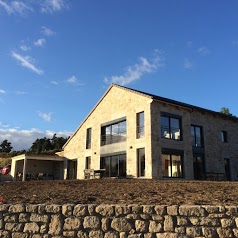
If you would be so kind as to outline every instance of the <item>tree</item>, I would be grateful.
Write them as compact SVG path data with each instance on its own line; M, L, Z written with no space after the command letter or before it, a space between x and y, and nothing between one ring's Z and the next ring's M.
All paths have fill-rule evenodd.
M0 152L10 153L12 149L11 142L8 142L8 140L5 140L1 142L0 147Z
M222 107L220 111L220 112L229 116L233 116L232 115L229 110L230 109L226 107Z

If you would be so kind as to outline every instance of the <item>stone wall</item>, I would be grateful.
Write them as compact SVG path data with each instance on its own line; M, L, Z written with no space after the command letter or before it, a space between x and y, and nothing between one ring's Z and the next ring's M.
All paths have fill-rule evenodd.
M172 206L150 205L73 205L69 204L65 205L10 205L2 204L0 207L0 237L5 238L56 238L67 237L90 238L172 238L207 237L214 238L219 237L221 238L238 237L238 207L232 206L180 206L174 205Z

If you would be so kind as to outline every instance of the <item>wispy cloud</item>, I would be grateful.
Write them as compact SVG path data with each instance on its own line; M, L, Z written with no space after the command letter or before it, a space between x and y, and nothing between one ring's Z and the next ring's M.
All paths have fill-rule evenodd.
M38 116L44 120L45 121L50 122L52 118L52 112L47 113L39 112L38 111Z
M193 44L193 42L191 41L187 41L186 44L188 48L192 48Z
M118 75L104 78L104 82L108 84L114 83L122 85L126 85L140 79L143 75L148 74L154 72L159 68L163 66L163 61L158 51L155 51L155 54L153 58L149 59L148 59L144 57L139 57L138 62L138 63L132 66L128 66L126 69L124 74L117 76Z
M28 5L22 1L16 1L6 2L2 0L0 0L0 6L2 6L9 15L12 14L18 14L23 15L27 12L29 11L32 12L33 10L33 8L29 5Z
M28 93L24 91L16 91L15 93L18 95L26 95Z
M28 51L31 50L31 47L25 45L21 45L20 48L20 49L24 51Z
M14 52L13 50L11 53L11 56L15 59L24 67L40 75L44 74L43 73L43 71L35 66L31 61L32 61L32 58L28 56L23 56Z
M51 84L58 85L59 83L55 81L51 81Z
M74 75L72 76L71 77L67 79L67 82L71 84L75 84L79 81L77 79Z
M44 35L49 37L50 36L56 35L55 34L55 32L49 28L48 28L44 26L42 26L41 29L41 33Z
M43 1L43 2L41 6L41 11L44 13L52 13L60 11L64 8L66 7L66 5L64 1L62 0L47 0Z
M184 68L187 69L192 69L193 67L193 65L191 61L187 58L185 58L184 63Z
M6 128L7 127L0 123L0 141L2 141L6 139L10 142L13 147L14 150L21 150L25 149L27 150L31 147L33 142L37 139L46 137L47 138L52 138L55 133L59 137L64 137L66 138L73 134L71 133L73 132L63 131L59 131L57 132L48 130L44 131L34 128L28 130L24 130L13 128ZM10 125L6 126L9 127L9 126Z
M6 94L6 91L1 89L0 90L0 94Z
M38 40L34 42L34 45L38 47L42 47L46 44L46 40L43 38L42 38L38 39Z
M206 47L204 46L199 48L198 47L197 51L200 56L206 56L210 54L211 53L209 49Z
M9 15L13 14L24 15L29 12L32 12L39 11L43 13L48 13L52 14L56 12L60 11L67 7L65 0L40 0L36 1L22 0L0 0L0 7L2 7Z

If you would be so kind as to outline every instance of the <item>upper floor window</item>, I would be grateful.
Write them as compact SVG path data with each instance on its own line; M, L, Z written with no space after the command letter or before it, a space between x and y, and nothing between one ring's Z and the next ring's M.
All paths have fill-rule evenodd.
M136 114L137 118L137 138L141 138L144 137L144 112L141 112Z
M164 138L176 140L182 140L181 135L181 118L173 115L161 114L161 137Z
M225 143L229 142L227 140L227 131L221 131L221 141Z
M126 120L125 120L109 125L103 126L101 129L101 146L114 143L121 142L126 140Z
M202 127L193 125L191 125L191 129L192 141L192 146L197 147L203 147L203 140L202 131Z
M91 138L92 128L87 128L86 135L86 149L90 149L91 147Z

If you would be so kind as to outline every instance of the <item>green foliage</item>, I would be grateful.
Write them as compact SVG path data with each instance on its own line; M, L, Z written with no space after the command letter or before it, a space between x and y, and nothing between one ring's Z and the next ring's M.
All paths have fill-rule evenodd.
M7 141L9 140L5 140L1 142L0 145L0 152L6 153L10 153L12 149L11 143L9 142Z
M36 140L32 145L28 152L28 153L37 154L53 154L62 150L63 145L65 144L68 139L68 138L61 137L57 137L55 133L51 140L50 139L45 137L40 139L36 139Z
M232 115L229 110L230 109L226 107L222 107L220 111L220 112L229 116L233 116Z

